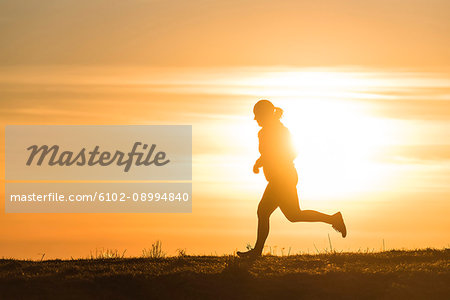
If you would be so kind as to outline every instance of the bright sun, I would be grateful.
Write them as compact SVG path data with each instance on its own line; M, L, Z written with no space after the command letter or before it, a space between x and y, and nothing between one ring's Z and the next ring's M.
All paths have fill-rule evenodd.
M360 78L356 75L337 72L299 72L265 76L264 87L275 93L280 90L280 96L274 103L286 110L282 121L290 130L299 155L295 162L299 175L299 187L301 191L301 196L326 201L332 198L345 198L353 194L376 188L380 184L383 177L382 170L379 165L373 159L377 152L389 142L387 126L382 119L371 116L353 101L345 101L349 98L371 97L369 93L361 93L364 89L368 90L374 83L369 80ZM359 91L356 95L351 91Z

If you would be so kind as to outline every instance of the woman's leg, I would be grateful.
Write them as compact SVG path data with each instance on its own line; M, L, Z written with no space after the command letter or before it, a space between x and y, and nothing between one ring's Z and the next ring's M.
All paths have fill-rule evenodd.
M252 257L261 255L266 240L269 232L269 222L270 216L273 212L278 206L276 203L274 195L274 190L272 184L269 183L266 188L258 207L257 213L258 219L257 240L254 248L249 251L243 252L238 251L237 254L242 257Z
M319 212L312 210L301 210L299 206L298 198L296 188L287 188L282 193L282 198L279 205L281 210L288 220L292 222L322 222L327 223L332 225L333 229L341 233L343 238L345 238L347 234L347 230L341 213L340 212L330 215Z
M269 183L258 206L257 214L258 218L257 240L255 244L254 250L259 254L261 254L263 250L265 242L268 236L270 224L270 216L273 212L278 206L273 195L271 187Z
M311 210L300 210L296 186L292 187L286 187L280 190L280 198L279 205L281 210L286 217L290 222L322 222L332 224L335 222L335 215L330 215L322 213L317 211Z

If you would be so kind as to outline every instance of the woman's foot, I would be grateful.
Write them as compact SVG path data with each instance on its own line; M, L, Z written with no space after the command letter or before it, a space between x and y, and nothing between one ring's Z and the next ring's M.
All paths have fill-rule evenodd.
M257 251L256 249L251 249L251 250L243 252L239 251L237 251L237 255L242 258L256 258L261 256L261 251Z
M339 212L333 215L334 221L332 224L333 229L334 229L342 234L342 237L345 238L347 234L347 232L345 224L341 213Z

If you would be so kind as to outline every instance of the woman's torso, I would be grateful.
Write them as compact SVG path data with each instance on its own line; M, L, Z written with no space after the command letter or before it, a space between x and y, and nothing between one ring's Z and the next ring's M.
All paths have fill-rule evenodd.
M297 182L298 178L296 169L293 161L296 156L296 152L292 144L291 137L289 131L281 122L277 121L275 123L260 130L258 135L260 144L259 147L260 152L263 159L263 169L265 177L269 182L278 181L289 183Z

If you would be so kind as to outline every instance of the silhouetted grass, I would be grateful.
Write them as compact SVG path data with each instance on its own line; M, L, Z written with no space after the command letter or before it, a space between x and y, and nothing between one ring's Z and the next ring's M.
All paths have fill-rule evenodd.
M162 249L162 242L159 240L154 243L153 243L149 249L145 248L142 251L142 257L147 258L163 258L167 255L166 254Z
M310 255L265 256L256 260L245 260L232 256L189 256L184 253L176 257L140 258L125 258L29 261L9 259L0 259L0 299L35 298L98 298L102 299L151 298L205 298L224 299L233 298L246 299L277 298L307 299L321 298L392 299L447 299L450 294L450 249L440 250L427 249L412 251L392 251L372 253L338 253Z

